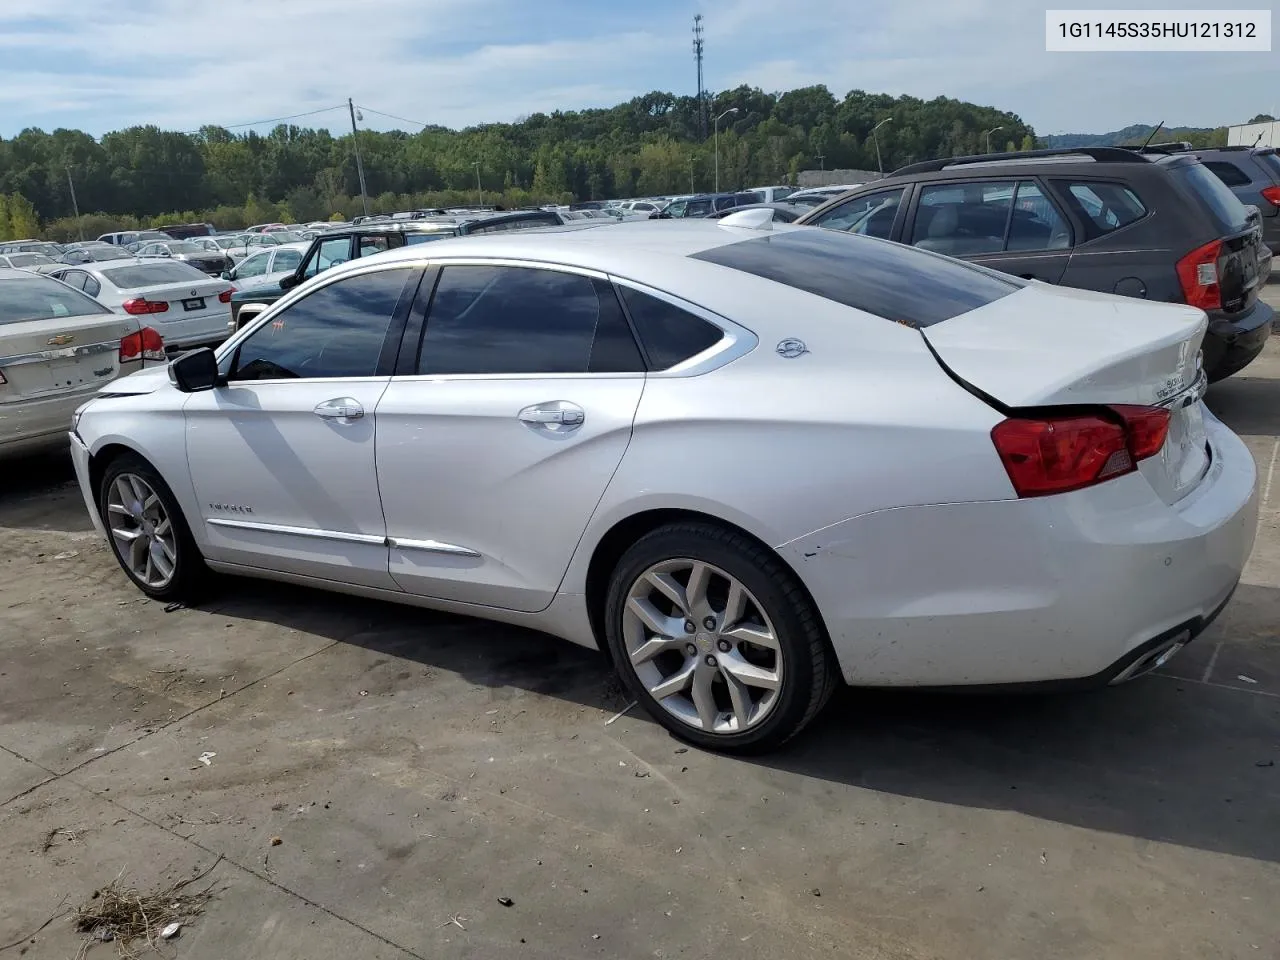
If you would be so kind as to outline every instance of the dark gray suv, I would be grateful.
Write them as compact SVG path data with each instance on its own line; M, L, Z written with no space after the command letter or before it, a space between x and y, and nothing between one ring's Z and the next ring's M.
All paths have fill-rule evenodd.
M1280 253L1280 155L1275 148L1254 148L1238 146L1193 151L1203 165L1217 176L1236 196L1242 203L1258 206L1262 217L1264 241L1273 253Z
M1244 368L1265 346L1274 312L1257 296L1271 269L1272 252L1264 245L1259 220L1192 154L1146 154L1121 148L1080 148L941 159L910 165L828 202L796 222L865 234L964 259L1028 279L1146 299L1189 304L1205 310L1210 322L1203 346L1205 370L1211 380L1222 379Z

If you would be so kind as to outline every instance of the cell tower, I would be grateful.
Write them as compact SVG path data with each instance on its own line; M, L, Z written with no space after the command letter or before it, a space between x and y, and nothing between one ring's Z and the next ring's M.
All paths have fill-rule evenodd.
M706 98L703 74L703 63L704 43L702 22L704 17L700 14L694 16L693 37L693 44L697 73L697 92L700 134L704 140L707 132Z

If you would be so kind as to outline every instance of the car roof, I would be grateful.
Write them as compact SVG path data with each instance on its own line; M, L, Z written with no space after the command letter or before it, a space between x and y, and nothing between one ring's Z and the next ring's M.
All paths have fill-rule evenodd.
M252 257L273 254L282 250L294 250L303 252L309 249L311 245L311 241L291 241L286 243L270 246L265 246L260 250L249 255Z

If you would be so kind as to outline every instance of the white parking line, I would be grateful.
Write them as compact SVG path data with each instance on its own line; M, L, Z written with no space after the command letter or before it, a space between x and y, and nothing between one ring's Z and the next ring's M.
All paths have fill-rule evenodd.
M1252 695L1276 699L1280 699L1280 693L1263 690L1257 690L1243 687L1239 687L1215 681L1198 680L1191 678L1180 677L1172 674L1154 673L1149 676L1164 678L1179 682L1198 684Z
M1280 437L1273 443L1273 450L1263 484L1260 508L1266 508L1270 502L1270 498L1277 460L1280 455Z

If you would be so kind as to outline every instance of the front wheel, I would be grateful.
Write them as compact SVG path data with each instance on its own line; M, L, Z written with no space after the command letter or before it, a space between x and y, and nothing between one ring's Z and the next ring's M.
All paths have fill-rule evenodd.
M835 666L817 609L793 573L770 550L740 534L710 524L685 523L664 526L639 539L621 558L611 580L606 611L606 632L613 658L626 684L655 719L678 737L715 750L743 753L768 751L796 735L813 719L830 695L836 680Z
M145 460L135 454L124 454L111 462L105 469L98 493L98 506L113 551L124 572L146 595L159 600L194 600L209 573L174 495L157 471Z

